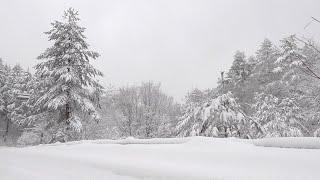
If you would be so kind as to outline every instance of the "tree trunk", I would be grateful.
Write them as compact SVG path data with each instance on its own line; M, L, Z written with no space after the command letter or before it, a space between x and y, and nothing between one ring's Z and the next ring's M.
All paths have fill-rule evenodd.
M40 137L40 144L43 144L43 139L44 135L42 131Z
M229 129L225 126L224 128L225 134L224 133L225 137L228 137L228 134L227 129Z
M69 88L67 91L67 96L68 100L67 98L68 101L66 105L66 122L69 126L70 121L69 123L69 119L71 118L71 113L70 98L70 84L69 86L68 84ZM69 58L68 63L69 66L71 64L71 60ZM67 69L69 73L71 71L69 67Z
M4 136L4 141L6 144L8 136L9 132L9 127L10 121L8 117L6 115L6 121L7 119L6 124L6 128Z
M66 106L66 121L68 125L69 123L69 121L68 121L71 117L71 109L69 103L67 103Z

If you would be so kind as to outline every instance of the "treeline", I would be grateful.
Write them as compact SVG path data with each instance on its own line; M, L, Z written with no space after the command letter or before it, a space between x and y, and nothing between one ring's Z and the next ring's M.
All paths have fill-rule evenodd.
M78 25L79 19L78 12L71 8L64 12L63 21L53 21L51 30L45 33L52 44L47 50L39 55L39 63L34 67L36 73L32 74L18 65L12 67L5 64L0 58L0 130L2 143L23 145L62 142L85 139L120 138L131 136L142 138L189 136L197 136L254 138L292 136L320 136L320 99L319 95L320 87L320 54L319 47L312 41L307 41L291 36L280 41L279 46L274 45L269 39L263 41L254 55L246 56L244 52L237 51L230 69L221 73L217 87L205 90L195 89L188 93L183 104L176 103L173 98L165 94L161 89L160 84L152 82L144 82L139 85L128 86L117 89L103 87L97 80L104 75L97 69L91 65L91 61L99 57L98 53L89 49L84 33L85 29Z
M114 139L131 136L143 138L162 137L170 137L175 136L174 131L177 122L177 118L180 114L180 105L175 102L173 98L165 94L161 89L160 83L155 83L151 82L143 82L139 85L135 85L118 88L107 88L100 97L98 110L99 114L99 120L95 121L91 121L86 114L83 114L79 126L73 127L78 129L71 129L73 132L73 139L68 140L93 139L110 138ZM50 117L42 113L38 114L36 104L40 97L41 89L45 89L40 82L41 78L23 69L19 64L12 67L6 64L0 59L1 86L0 90L1 94L1 110L1 140L7 144L16 144L25 145L29 144L50 143L58 141L67 141L61 133L56 126L60 124L54 116L49 119ZM37 117L41 114L42 117Z
M280 41L280 47L275 46L270 40L266 39L262 42L255 55L247 57L243 52L239 51L235 52L233 64L229 70L221 73L221 77L216 88L204 91L196 89L189 94L181 117L176 129L178 135L183 136L197 135L230 137L230 136L246 138L274 137L291 136L320 136L319 103L320 77L319 79L320 54L317 45L312 41L305 41L293 36L291 36Z
M173 98L167 95L162 91L159 83L148 82L144 82L139 85L126 86L116 89L111 88L107 90L105 95L102 99L102 107L101 111L102 121L97 125L101 127L101 124L106 123L104 128L97 128L102 132L111 133L106 131L105 127L108 127L113 129L113 133L109 135L109 138L119 138L131 136L136 137L143 138L166 137L170 137L174 136L174 129L177 122L177 118L180 114L180 105L175 102ZM99 138L99 134L104 135L100 133L95 136ZM92 131L96 131L97 127Z
M99 78L104 75L97 69L91 65L91 61L99 57L98 53L89 49L84 33L85 29L78 25L79 19L78 12L70 8L63 14L63 21L56 21L51 24L52 28L45 33L52 45L38 56L39 63L34 67L36 73L32 74L18 66L11 67L0 60L0 113L1 141L6 144L18 144L22 145L61 142L84 139L111 138L118 138L132 136L145 138L158 137L171 137L181 107L171 98L161 91L160 84L149 82L145 82L138 86L128 86L116 90L106 89L99 83Z

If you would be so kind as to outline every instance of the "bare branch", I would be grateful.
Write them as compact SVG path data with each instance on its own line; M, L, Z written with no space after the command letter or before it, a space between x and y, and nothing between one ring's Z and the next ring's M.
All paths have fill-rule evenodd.
M319 23L320 23L320 20L317 19L313 17L311 17L313 20Z
M313 76L311 77L314 77L320 80L320 76L315 73L300 57L298 57L300 61L303 65Z
M310 22L305 25L304 29L305 29L310 26L310 25L313 21L312 19Z
M296 36L294 36L295 39L305 44L305 45L310 47L316 51L320 54L320 50L312 44L311 43L301 39Z

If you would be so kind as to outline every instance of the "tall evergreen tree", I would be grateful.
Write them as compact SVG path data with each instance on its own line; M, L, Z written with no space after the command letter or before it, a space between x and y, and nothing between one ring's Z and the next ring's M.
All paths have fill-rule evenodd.
M257 50L256 54L257 58L259 61L259 62L263 62L272 60L272 56L274 56L274 46L272 42L268 39L264 39L264 40L260 46L261 47Z
M5 67L1 58L0 59L0 92L1 90L5 84L6 79L5 72ZM2 92L0 95L0 110L1 112L4 108L4 98Z
M0 94L0 109L1 113L5 120L4 141L8 139L10 129L15 129L17 128L16 124L16 120L21 118L23 116L22 109L24 102L21 98L24 93L26 93L27 88L26 85L28 81L31 76L31 74L23 70L23 68L19 65L15 65L12 69L10 66L4 65L1 62L0 72L2 75L1 79Z
M313 42L309 40L309 44L305 44L300 42L295 36L290 36L281 40L281 55L276 62L277 68L282 69L283 73L282 81L285 87L285 88L289 90L287 94L294 98L302 109L306 120L302 123L307 127L308 132L309 131L307 135L312 135L314 130L320 127L319 114L319 83L320 75L319 77L320 67L319 63L320 55L318 49L317 51L318 46Z
M5 71L4 73L5 69L4 70L5 66L4 66L2 58L0 58L0 86L1 88L4 84L5 78Z
M247 77L248 75L248 71L246 62L246 58L244 52L237 51L234 56L234 60L232 65L228 73L228 76L231 80L232 81L236 83L240 81L244 81Z
M5 125L3 137L4 138L4 142L6 142L8 139L10 124L12 124L10 118L11 111L13 106L14 106L13 102L15 101L15 95L12 93L16 90L13 87L14 77L10 75L12 75L12 70L10 66L7 65L3 66L2 73L3 74L2 83L3 83L0 89L1 101L0 100L1 106L1 111L4 117L5 121Z
M103 76L102 72L94 68L90 63L91 60L99 57L98 53L90 50L84 34L85 28L78 25L79 21L78 12L71 8L70 8L64 12L63 21L56 21L52 23L52 29L44 34L49 35L49 40L54 44L38 57L38 59L43 61L36 65L37 74L39 74L42 82L47 87L45 91L37 101L37 106L42 106L49 111L58 111L60 115L58 122L63 122L65 127L77 130L81 130L81 116L83 113L90 114L93 119L99 119L98 113L95 106L97 105L98 95L102 93L103 88L99 83L97 79L99 76Z
M256 53L256 65L253 73L255 77L253 77L254 83L261 87L265 86L274 81L275 80L279 79L279 75L276 72L282 69L275 69L276 65L274 63L277 59L279 55L278 51L270 40L266 39L261 43L261 44L259 48ZM259 90L264 92L264 89Z

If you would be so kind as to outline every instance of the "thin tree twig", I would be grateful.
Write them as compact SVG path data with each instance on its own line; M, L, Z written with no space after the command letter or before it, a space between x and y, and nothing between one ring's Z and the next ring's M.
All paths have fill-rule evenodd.
M313 20L319 23L320 23L320 20L316 19L315 17L311 17Z
M320 80L320 76L318 75L312 70L311 69L300 57L298 57L302 63L309 72L314 75L314 77Z
M295 39L301 42L310 47L316 51L320 54L320 50L317 48L312 44L305 41L301 39L296 36L294 36Z

